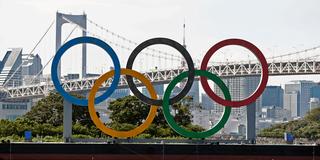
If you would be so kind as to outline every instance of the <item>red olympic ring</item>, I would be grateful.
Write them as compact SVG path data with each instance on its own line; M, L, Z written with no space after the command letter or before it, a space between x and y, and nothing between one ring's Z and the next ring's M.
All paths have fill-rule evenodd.
M223 99L217 95L211 90L206 77L202 76L201 75L200 80L204 90L208 95L211 98L216 102L224 106L237 107L245 106L248 105L256 100L263 92L266 87L268 80L268 65L266 60L262 52L253 44L247 41L240 39L228 39L221 41L210 48L204 57L201 64L201 70L207 70L207 67L209 60L214 53L221 48L225 46L232 45L236 45L244 47L251 51L257 58L260 62L261 63L262 73L259 86L258 87L253 94L252 94L247 98L243 100L239 101L235 101L227 100Z

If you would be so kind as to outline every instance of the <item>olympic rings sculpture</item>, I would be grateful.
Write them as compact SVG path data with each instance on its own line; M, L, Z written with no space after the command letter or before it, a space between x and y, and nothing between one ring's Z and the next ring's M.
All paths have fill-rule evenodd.
M230 116L231 110L234 107L238 107L245 106L253 102L263 93L268 81L268 67L267 62L262 52L253 44L247 41L240 39L228 39L221 41L210 48L204 57L201 64L200 70L196 70L192 59L188 51L179 43L173 40L166 38L155 38L144 41L135 48L130 55L126 67L121 69L119 60L116 53L108 44L101 40L93 37L78 37L67 42L59 48L52 62L51 72L52 80L57 92L61 94L65 100L69 101L70 103L82 106L88 106L90 116L95 125L104 133L113 137L133 137L141 133L149 127L156 115L158 106L162 106L165 118L170 127L180 135L191 138L205 138L213 135L223 128ZM114 65L114 69L100 76L95 82L89 94L88 99L79 99L68 94L61 85L57 73L57 67L62 56L69 48L82 43L88 43L96 45L105 50L112 60ZM254 93L244 100L238 101L232 101L228 88L219 77L207 71L207 66L210 58L219 49L229 45L236 45L244 47L251 51L261 63L261 78L259 86ZM139 126L129 131L117 131L107 127L99 118L96 113L94 105L103 101L109 97L117 88L121 75L125 75L127 80L128 85L133 94L144 103L151 105L149 113L145 121ZM179 51L185 59L188 67L188 71L183 72L173 79L166 89L162 100L157 99L157 95L150 81L140 73L132 69L134 60L141 51L147 47L156 44L161 44L170 46ZM224 106L224 112L219 122L212 128L206 131L200 132L195 132L189 131L177 124L170 113L170 108L169 106L179 101L187 95L193 84L195 76L200 76L200 81L204 90L212 100ZM170 95L176 84L183 80L184 78L188 78L186 84L180 93L170 99ZM150 98L142 94L138 89L133 80L134 77L141 81L146 87L150 94ZM212 91L208 83L207 78L213 81L222 90L225 99L221 98ZM113 77L112 83L104 93L98 97L95 97L96 93L103 82Z

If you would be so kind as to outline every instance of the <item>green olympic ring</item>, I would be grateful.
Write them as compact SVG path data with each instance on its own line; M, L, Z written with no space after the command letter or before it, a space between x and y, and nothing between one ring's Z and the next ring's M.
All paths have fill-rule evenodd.
M180 74L171 81L165 91L163 98L163 112L166 120L170 127L175 131L181 135L186 137L193 138L204 138L209 137L213 135L223 128L227 121L230 116L232 107L228 106L224 107L224 112L222 117L216 125L212 128L206 131L202 132L197 132L189 131L182 127L178 125L175 121L173 117L170 113L169 102L170 95L177 83L181 82L184 78L188 77L188 71L187 71ZM198 76L204 76L208 78L217 84L222 91L226 100L231 100L231 96L229 91L227 87L221 79L217 76L207 71L203 70L195 70L195 75Z

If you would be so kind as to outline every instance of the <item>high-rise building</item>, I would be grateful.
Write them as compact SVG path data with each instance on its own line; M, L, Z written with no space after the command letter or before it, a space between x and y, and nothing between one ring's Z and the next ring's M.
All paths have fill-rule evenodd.
M199 104L200 100L199 102L199 81L197 80L196 79L193 83L193 84L190 90L187 95L192 97L193 103L195 104Z
M233 101L239 101L248 98L257 88L260 82L260 77L258 76L249 76L245 77L232 77L222 78L223 81L227 87L230 93L231 97ZM244 107L232 108L231 113L230 121L228 122L228 126L224 130L226 133L231 132L237 132L237 126L240 124L247 124L247 108L245 105ZM213 112L221 115L223 112L225 107L215 102L214 101L215 104ZM215 93L219 96L224 99L224 96L222 91L217 85L213 83L213 88ZM261 111L261 98L259 97L255 102L256 110L257 112Z
M317 85L311 88L311 97L319 98L320 100L320 86L318 83Z
M7 51L2 61L2 64L0 70L0 86L6 84L6 86L18 86L22 85L21 67L19 67L22 63L22 48L12 48Z
M241 135L246 135L246 126L242 124L239 124L238 127L238 133Z
M105 102L106 102L107 104L108 100L111 101L116 100L116 99L124 97L130 95L130 90L126 88L120 88L122 89L117 89L108 97L107 101L105 101L102 102L96 105L106 106L104 105L106 105ZM101 96L104 92L105 94L106 90L100 90L102 91L98 91L96 94L96 97ZM88 98L89 94L88 92L86 96L87 96Z
M28 85L32 83L33 82L39 83L41 78L42 78L42 70L43 66L42 65L40 56L38 54L34 55L29 55L23 54L22 57L22 79L23 85ZM39 77L34 77L37 76Z
M213 109L214 103L212 99L206 94L202 93L201 98L201 106L204 108L202 109L209 110Z
M298 91L292 91L290 92L285 92L284 97L284 109L288 110L291 114L291 117L296 117L300 116L300 95Z
M31 102L0 102L0 119L3 119L14 120L18 117L23 115L29 111L30 111L31 107Z
M108 108L110 103L111 102L117 99L122 98L126 96L130 95L130 90L126 88L122 88L120 89L116 89L110 96L107 100L105 100L97 104L95 104L95 108L97 112L99 112L100 115L100 119L104 122L106 122L108 119L109 121L110 111ZM104 90L97 92L96 97L100 96L106 91ZM89 94L88 92L87 97Z
M192 124L201 126L202 127L205 129L209 129L211 128L210 121L210 111L208 110L203 110L198 108L194 108L191 110L192 118L191 117Z
M159 84L157 85L153 85L154 89L155 89L156 93L159 97L162 97L164 93L164 85L163 84ZM146 87L143 87L142 89L142 93L146 96L150 98L150 96L149 92Z
M222 79L228 88L231 95L231 97L233 101L237 101L245 99L251 95L257 88L257 85L258 87L260 81L260 77L256 76L251 76L249 77L232 77L224 78ZM231 113L235 116L243 116L246 112L246 107L242 107L238 108L233 108ZM214 92L219 96L224 99L224 96L222 91L215 83L214 86ZM224 108L224 107L219 104L215 103L214 112L223 112ZM256 108L260 110L261 108L261 98L256 99Z
M111 94L110 98L116 99L124 97L130 95L130 90L128 89L117 89Z
M274 106L264 106L266 107L262 107L261 114L261 118L266 118L264 119L269 118L273 119L277 116L275 116L276 112L275 114L276 111L275 109L276 107Z
M36 55L26 55L22 54L22 48L12 48L7 51L0 65L0 85L13 86L27 85L34 81L36 79L34 79L36 75L41 76L42 74L42 67L41 59L38 54Z
M316 108L319 108L320 106L320 102L319 98L313 98L315 97L311 98L310 97L310 102L309 103L310 107L310 111Z
M270 106L283 107L283 94L284 92L281 86L267 86L264 91L261 98L262 107L266 106Z
M199 80L195 80L193 83L193 84L190 90L187 95L188 97L189 95L192 99L192 102L195 104L199 104L200 100L199 102L200 97L199 88ZM174 88L170 96L171 97L173 97L180 93L186 83L186 81L185 83L184 81L180 83L180 86L178 86L174 87Z
M41 72L43 66L42 65L40 56L38 54L34 55L30 55L23 54L22 57L22 63L23 61L22 70L22 75L24 76L33 75L42 74L42 70Z
M309 105L309 101L311 97L311 88L315 87L318 84L314 83L316 82L303 80L300 80L296 81L292 81L289 83L285 84L285 94L288 93L297 92L298 94L298 102L296 103L299 103L297 107L298 107L297 111L297 115L298 117L302 117L308 112L310 108ZM287 107L289 107L288 105ZM292 108L291 106L290 108Z
M72 80L79 79L80 78L80 74L76 73L70 73L64 76L65 81L66 80Z

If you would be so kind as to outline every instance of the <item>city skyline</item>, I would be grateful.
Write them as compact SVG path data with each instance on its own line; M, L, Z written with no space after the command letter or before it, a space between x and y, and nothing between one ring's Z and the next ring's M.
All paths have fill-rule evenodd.
M319 12L315 7L314 3L308 3L297 1L289 1L292 3L280 2L277 8L272 2L264 2L265 8L259 6L257 8L262 10L273 9L274 14L282 15L271 18L262 12L257 12L257 15L250 14L252 11L247 10L246 4L257 2L252 1L246 1L239 4L239 7L227 6L217 2L208 1L190 2L180 1L170 2L172 1L154 2L139 1L135 4L128 1L110 1L108 4L101 1L93 1L89 3L85 1L79 1L79 5L75 5L70 1L66 1L64 5L49 1L44 2L38 1L27 2L23 1L6 1L2 0L0 3L0 12L6 12L6 8L12 8L21 9L23 13L25 8L29 7L34 10L22 15L17 15L13 14L9 20L4 14L0 14L5 21L10 25L10 31L14 31L18 33L3 32L7 28L3 25L0 34L0 54L1 58L9 47L23 47L25 54L29 53L31 49L50 23L47 17L54 19L56 11L61 11L67 13L82 14L84 11L88 17L120 34L138 42L140 42L154 36L163 36L172 38L182 43L182 26L185 18L186 26L186 38L187 48L195 60L203 55L211 45L225 38L239 37L247 39L251 41L255 44L264 52L266 57L289 53L294 51L301 50L311 47L318 46L317 38L320 34L317 29L319 25L318 22L312 21L313 14ZM76 62L79 56L76 52L63 58L64 73L80 73L80 63ZM46 64L50 56L54 54L54 34L52 34L48 41L44 42L44 47L33 53L38 55L43 59L43 63ZM318 80L320 76L314 75L315 76L275 77L270 77L269 85L282 85L291 80ZM97 60L97 56L101 55L108 61L108 57L101 53L88 59L88 68L89 72L100 73L105 68L110 66L101 66L103 62L96 65L91 62ZM237 57L247 57L239 55L231 57L232 54L240 48L231 48L226 57L237 59ZM230 7L235 11L226 14L226 17L222 19L218 16L219 11L225 12ZM129 11L135 11L132 15L125 15L117 12L117 8L125 9ZM150 14L137 21L133 20L147 10ZM279 34L276 39L269 37L268 31L273 31ZM259 16L266 21L260 24L254 23L249 19L254 19L259 22ZM20 23L24 23L24 30L29 30L29 32L21 32L15 28L21 27ZM75 57L76 60L69 65L64 61ZM23 17L31 16L31 13L33 18L29 19L30 23L26 23ZM14 17L18 17L23 20L21 22L11 21ZM49 74L50 63L44 70L44 74ZM114 17L108 16L113 11L120 14ZM315 23L315 25L301 26L302 21L304 23ZM73 26L67 25L64 30L70 31ZM245 17L241 22L235 18L242 16ZM301 10L294 10L292 6L299 6ZM125 66L126 58L122 58L122 66ZM283 34L297 37L288 39ZM202 7L202 10L195 10L194 6ZM78 30L72 38L80 36ZM252 25L248 28L256 28L258 30L246 29L248 25ZM294 14L297 18L293 20L290 14ZM272 25L274 21L279 22L277 26ZM259 32L258 28L264 28L264 32ZM219 61L220 57L211 59ZM43 6L50 6L48 7L44 11ZM161 14L163 9L167 14ZM152 20L160 18L159 22ZM296 31L303 31L303 35ZM271 29L265 29L268 25ZM98 8L97 4L102 4ZM288 5L292 7L283 7ZM291 26L288 31L288 25ZM87 4L86 8L82 7ZM235 16L234 13L240 14ZM212 21L213 17L216 21ZM151 10L157 8L152 12ZM66 36L67 32L63 34Z
M1 71L0 75L5 78L0 79L2 83L11 76L12 72L18 69L17 73L14 77L13 84L9 83L9 86L14 86L27 85L34 80L33 76L38 74L38 72L45 73L50 67L50 61L45 63L44 67L48 67L42 70L42 57L49 58L40 53L52 52L53 49L49 47L45 47L45 50L37 49L42 47L39 42L33 50L32 55L28 57L29 52L22 48L14 48L12 52L9 50L3 60L4 67ZM131 52L129 51L123 51L127 44L121 44L127 42L133 44L132 49L140 43L136 42L131 43L131 40L126 38L126 36L122 37L122 33L116 33L105 28L91 19L87 12L80 13L82 16L72 16L71 14L62 16L61 12L56 12L56 22L51 24L51 26L56 23L56 30L52 31L57 33L57 36L52 38L60 40L60 35L59 25L65 21L70 22L70 17L86 17L81 19L81 23L85 23L85 27L80 30L74 30L80 27L75 26L69 35L67 34L70 27L63 27L62 32L62 43L79 36L79 31L86 35L96 37L110 44L117 53L122 66L124 66L127 57L122 55L125 52ZM319 75L304 76L296 75L289 78L281 78L289 76L271 76L267 87L276 86L287 90L289 83L299 80L299 82L308 80L312 80L312 86L302 92L302 89L293 91L285 91L285 94L281 93L285 102L285 105L280 105L280 100L275 105L269 104L264 105L260 97L256 101L256 106L259 113L263 107L272 106L283 107L290 111L293 117L303 117L309 109L308 103L313 93L313 90L311 94L311 87L315 86L318 82L314 82ZM65 58L61 60L62 68L62 76L67 80L71 80L80 79L84 77L97 76L113 67L110 64L109 60L105 61L96 58L96 55L91 56L92 51L93 52L100 54L105 51L93 48L89 43L86 48L89 48L86 57L90 57L84 59L77 53L80 51L84 51L76 47L72 48L69 54ZM166 52L172 54L177 54L177 52L166 48L156 48L157 55L152 55L141 53L140 60L136 60L142 66L147 68L147 71L153 71L166 69L186 67L185 63L182 58L175 60L171 59L171 65L164 64L164 66L168 68L163 68L163 63L167 63L166 61L170 61L170 55L166 55ZM241 100L251 95L257 87L260 80L260 76L251 76L247 77L232 77L222 78L230 90L233 100ZM233 47L227 46L218 51L215 62L224 62L226 63L235 61L235 63L255 63L255 59L252 53L245 49L240 47ZM195 56L194 52L190 52L195 49L198 45L195 46L189 43L185 44L185 40L188 42L194 39L185 39L185 21L183 23L183 36L176 35L175 40L181 43L181 40L177 40L177 36L183 38L183 46L188 50L193 58L194 63L198 68L200 55ZM192 97L195 104L199 104L202 93L204 93L202 87L199 87L199 82L195 81L188 95ZM99 37L104 33L100 31L96 31L86 26L89 24L93 25L111 34L111 39L104 39L104 37ZM260 46L259 41L262 41L255 39L259 42L252 42L262 50L264 55L269 61L275 59L269 59L270 56L274 56L279 57L279 55L272 55L271 52L265 51L265 48ZM245 107L240 109L234 109L232 113L237 116L242 116L245 111ZM130 91L126 89L122 91L118 89L119 95L129 95ZM295 54L293 59L287 56L284 62L293 60L298 57L299 59L300 54ZM89 61L93 61L98 63L98 66L95 65L96 70L93 71ZM81 58L83 64L85 59L89 64L79 67L79 58ZM217 113L222 111L218 104L214 104L214 109ZM43 45L52 45L51 41L46 41L42 42L42 37L40 40ZM220 90L213 84L216 93L221 96L222 94ZM161 61L160 53L165 55L166 62ZM82 74L79 73L79 69L85 67L87 71L82 72ZM174 92L173 95L178 93L181 89L178 86ZM150 56L154 61L149 62L152 63L150 68L148 64ZM163 84L157 90L164 90L165 85ZM142 92L146 95L148 95L145 88L142 88ZM223 58L219 57L220 52L221 53L225 54ZM291 96L295 96L295 100L291 101ZM137 64L134 69L140 70L143 68L137 68ZM71 61L65 65L65 60ZM45 82L49 79L42 77ZM73 30L77 32L77 34L73 34ZM296 51L303 48L295 48ZM51 27L47 30L49 34ZM232 55L237 52L241 54ZM99 63L105 65L100 67ZM22 69L18 67L21 63ZM186 34L191 33L190 30ZM307 98L299 98L304 96ZM119 42L119 39L124 40ZM141 60L145 61L142 64ZM56 53L54 51L52 56ZM42 82L40 79L38 83ZM272 91L269 95L273 94ZM286 104L290 102L290 105Z
M226 0L163 0L159 1L141 0L0 0L0 95L0 159L84 159L133 159L173 160L180 159L223 159L227 160L244 159L275 159L279 160L298 159L320 159L320 20L320 0L267 0L263 1L249 0L236 1Z

